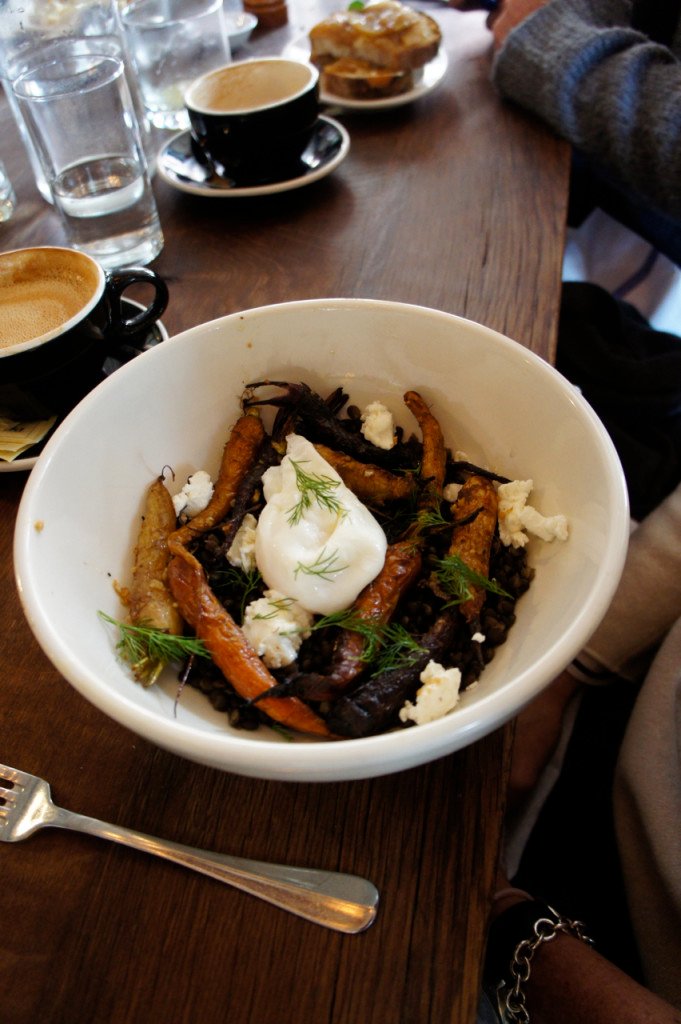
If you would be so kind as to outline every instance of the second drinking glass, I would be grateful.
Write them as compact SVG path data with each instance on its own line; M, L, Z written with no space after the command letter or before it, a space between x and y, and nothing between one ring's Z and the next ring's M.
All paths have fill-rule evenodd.
M2 161L0 161L0 222L7 220L12 216L16 203L16 199L12 184L8 176Z
M121 18L128 47L137 72L137 77L148 120L157 128L178 130L188 128L188 118L183 99L185 89L198 76L228 63L231 59L229 39L223 12L223 0L133 0L121 10Z
M14 92L34 144L71 244L95 257L106 268L149 262L162 250L163 237L136 120L121 61L105 54L88 54L37 65L24 72L14 83Z

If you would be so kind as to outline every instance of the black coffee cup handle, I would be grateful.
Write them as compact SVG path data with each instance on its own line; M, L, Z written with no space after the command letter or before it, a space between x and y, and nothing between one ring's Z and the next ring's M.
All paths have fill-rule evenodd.
M107 292L109 300L110 327L124 336L131 336L151 326L162 316L168 305L169 295L166 283L155 271L145 267L132 267L107 272ZM154 288L154 296L150 305L131 316L126 315L123 304L123 292L134 283L152 284Z

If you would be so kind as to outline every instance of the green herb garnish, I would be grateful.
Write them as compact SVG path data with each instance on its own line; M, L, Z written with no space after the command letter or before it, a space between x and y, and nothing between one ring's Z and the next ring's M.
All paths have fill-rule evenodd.
M242 620L245 608L252 594L260 588L263 581L260 572L256 569L247 571L238 567L228 565L224 568L211 573L211 581L220 592L230 591L240 598L240 612Z
M129 663L136 678L145 686L151 686L157 679L166 664L172 661L181 661L190 656L211 657L202 641L196 637L170 634L158 629L141 625L134 625L120 621L100 611L99 615L103 620L117 628L119 632L119 640L116 647L121 659Z
M285 611L296 603L294 599L285 597L278 599L267 599L267 602L272 610L267 613L260 613L253 615L253 620L269 620L275 618L279 611Z
M365 3L361 0L351 0L348 6L348 10L357 10L359 11L364 9Z
M311 631L332 627L347 629L358 633L363 637L364 645L361 660L373 667L372 675L377 675L387 671L407 665L425 650L404 627L398 624L380 623L360 617L350 609L320 617L311 627Z
M272 731L276 733L284 740L290 743L294 741L294 736L290 731L274 720L271 720L267 723Z
M428 508L423 508L417 513L415 521L417 531L420 533L430 530L437 530L445 528L451 528L452 524L451 520L447 518L443 515L439 505L434 505Z
M294 577L297 577L298 573L302 572L307 575L315 576L328 581L332 581L335 574L338 574L349 567L346 565L337 565L339 554L338 548L333 552L327 553L325 546L314 561L307 565L299 561L294 571Z
M361 618L351 609L328 614L317 619L310 628L310 632L330 627L337 627L359 633L363 637L364 645L361 660L365 662L372 661L381 645L383 632L385 626L368 619Z
M467 565L459 555L446 555L439 561L434 574L439 585L451 598L444 607L449 607L463 603L473 597L472 587L480 587L492 593L507 597L511 596L494 581L478 573Z
M382 629L381 643L377 658L372 663L372 676L376 676L389 671L406 667L415 661L426 649L402 626L398 624L388 624Z
M287 511L289 525L295 525L300 522L303 514L314 502L324 509L336 515L346 515L346 510L342 503L335 497L334 492L340 485L340 481L323 474L309 474L304 471L301 463L291 459L291 464L294 468L296 479L296 484L300 493L299 501Z

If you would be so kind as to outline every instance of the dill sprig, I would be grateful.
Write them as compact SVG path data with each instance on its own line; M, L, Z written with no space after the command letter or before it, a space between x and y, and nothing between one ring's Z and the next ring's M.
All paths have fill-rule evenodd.
M272 731L279 735L285 741L290 743L294 742L294 735L287 729L279 723L274 720L269 720L267 723Z
M116 627L119 633L119 638L116 648L121 659L130 664L136 678L146 686L151 686L157 679L166 664L172 661L181 661L192 655L200 657L211 657L202 641L198 637L171 634L155 628L142 625L134 625L120 621L99 610L99 616L106 622Z
M494 581L477 572L468 566L458 554L452 554L440 559L434 571L436 579L442 590L452 597L444 607L449 607L463 603L473 597L472 587L480 587L492 593L507 597L511 596Z
M211 580L220 591L228 590L235 592L235 596L240 598L240 612L242 620L247 605L252 594L260 588L263 582L262 576L257 568L252 569L247 571L241 568L227 564L225 568L217 570L211 573Z
M400 624L382 623L360 617L351 609L319 617L311 627L311 631L332 627L344 628L362 635L364 643L361 661L373 667L372 675L377 675L387 671L407 665L425 650L412 635Z
M291 464L294 468L296 479L296 484L300 494L298 502L287 511L289 525L295 525L300 522L304 512L312 506L313 502L332 514L339 515L346 515L346 509L334 494L335 489L340 486L340 481L324 474L314 474L306 473L302 467L302 463L291 459Z
M346 565L337 565L339 557L339 549L328 553L325 546L320 552L314 561L308 564L298 562L294 571L294 577L297 577L299 572L312 576L316 576L327 581L332 581L335 574L338 574L349 567Z
M253 620L270 620L276 617L279 612L288 610L292 606L296 604L295 599L284 597L276 599L267 599L268 604L272 610L266 613L260 613L253 615Z
M406 535L419 543L423 540L424 534L452 528L452 520L445 515L442 510L442 499L437 487L430 483L421 493L413 503L411 508L407 509L404 514L407 522Z
M363 637L364 645L361 660L365 662L372 661L381 645L384 625L368 619L362 618L351 609L328 614L317 619L310 628L311 632L330 627L337 627L359 633Z
M406 667L412 663L426 650L406 628L398 624L387 624L382 631L381 643L377 658L372 660L372 676L376 676L390 671Z
M415 520L417 529L420 533L430 530L437 530L452 527L452 520L444 516L438 503L429 507L420 509L417 514Z

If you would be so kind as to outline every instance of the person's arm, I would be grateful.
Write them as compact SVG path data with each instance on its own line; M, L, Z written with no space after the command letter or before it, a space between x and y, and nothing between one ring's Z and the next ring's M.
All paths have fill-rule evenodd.
M510 32L517 27L528 17L545 4L548 0L505 0L497 5L490 15L487 22L492 31L495 49L499 49L504 43Z
M681 216L681 65L670 49L652 42L631 27L631 3L627 0L549 0L505 35L493 65L493 80L501 93L539 116L554 130L651 203L674 217ZM505 17L505 3L496 21L498 33ZM510 18L515 2L511 0L507 12Z
M529 978L519 986L531 1024L681 1024L681 1012L635 981L579 938L559 932L551 939L538 944L529 959ZM534 939L531 922L536 920L530 896L505 887L493 904L487 959L488 967L496 974L496 964L508 962L509 968L502 970L505 981L512 980L510 965L515 950L521 941ZM524 921L512 920L507 912L524 903L527 913L520 912ZM495 978L487 977L487 988L494 987Z
M547 0L447 0L447 5L461 11L485 10L490 13L486 24L491 27L500 19L503 28L495 36L496 45L500 45L510 29L516 25L536 9L544 4Z
M512 811L521 805L534 790L561 737L565 712L571 700L581 686L621 679L636 681L641 658L656 648L674 622L681 617L681 484L635 530L631 537L624 570L615 595L603 619L576 660L528 705L520 713L517 720L509 784L509 804Z
M508 797L509 809L512 813L523 807L537 787L542 775L561 739L567 707L583 684L566 670L521 711L516 720L513 749L509 778Z
M634 531L630 539L624 570L615 595L603 619L586 645L586 653L611 673L628 678L635 678L630 668L640 657L655 648L681 614L681 483Z

